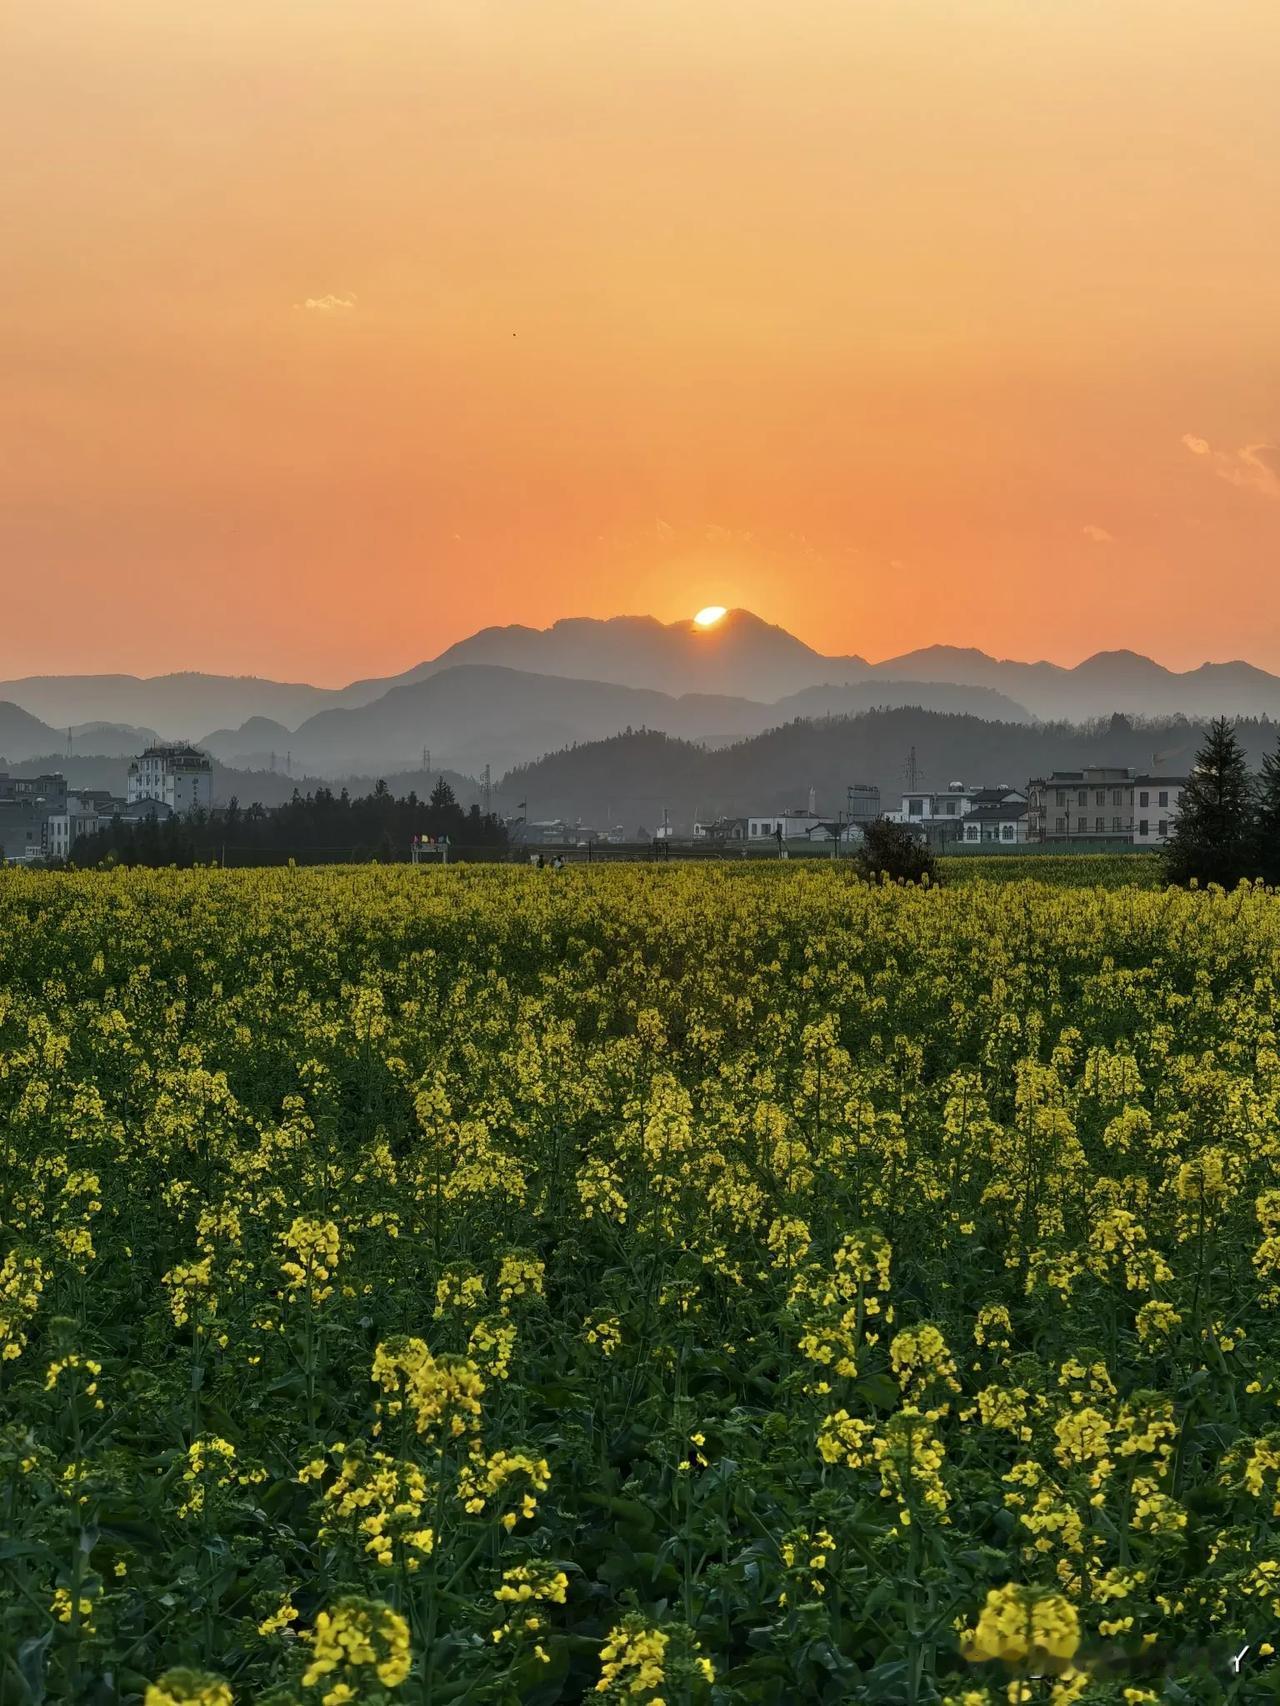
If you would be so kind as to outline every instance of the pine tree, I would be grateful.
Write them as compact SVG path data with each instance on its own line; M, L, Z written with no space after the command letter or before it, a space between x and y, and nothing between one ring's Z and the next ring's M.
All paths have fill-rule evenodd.
M439 811L456 805L456 798L450 785L442 775L433 788L429 800L430 807L434 810Z
M1256 848L1258 873L1271 885L1280 884L1280 739L1274 752L1264 756L1256 791Z
M1164 852L1166 875L1171 882L1217 883L1231 889L1242 878L1257 874L1254 795L1244 753L1234 729L1226 718L1218 718L1211 724L1187 785L1183 788L1175 830Z

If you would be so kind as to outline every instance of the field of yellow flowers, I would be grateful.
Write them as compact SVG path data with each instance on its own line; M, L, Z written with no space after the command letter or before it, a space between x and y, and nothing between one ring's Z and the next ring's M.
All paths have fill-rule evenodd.
M1280 906L1260 888L1229 895L985 882L932 891L863 885L841 866L793 864L539 871L492 868L0 875L0 1703L177 1706L481 1706L494 1702L761 1703L1248 1702L1280 1699L1280 1103Z

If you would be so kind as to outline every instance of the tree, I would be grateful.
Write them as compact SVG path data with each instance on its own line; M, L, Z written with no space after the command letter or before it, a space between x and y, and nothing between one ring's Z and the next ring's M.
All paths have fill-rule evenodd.
M936 860L927 845L915 836L906 825L893 822L881 815L866 826L858 859L863 873L873 879L886 877L893 881L938 883Z
M1199 749L1190 779L1182 791L1177 822L1164 854L1166 875L1170 881L1184 884L1194 880L1233 888L1241 878L1256 874L1256 833L1253 789L1243 750L1233 726L1224 716L1211 723L1204 745Z
M456 798L450 785L442 775L433 788L428 802L433 810L440 811L456 805Z
M1280 739L1274 752L1264 755L1256 789L1256 816L1255 831L1257 872L1269 884L1280 885Z

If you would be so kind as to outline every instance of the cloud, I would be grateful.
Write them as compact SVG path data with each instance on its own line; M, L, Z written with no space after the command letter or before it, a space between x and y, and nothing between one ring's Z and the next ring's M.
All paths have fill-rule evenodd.
M327 294L321 297L305 299L301 304L294 304L295 308L329 314L353 310L358 303L355 295L341 296L333 294Z
M1265 442L1248 445L1231 452L1215 450L1207 440L1189 433L1182 436L1181 443L1196 457L1207 459L1217 477L1238 488L1252 491L1268 498L1280 500L1280 447Z
M1083 536L1095 543L1108 543L1113 541L1114 536L1105 528L1093 523L1087 523L1081 529Z

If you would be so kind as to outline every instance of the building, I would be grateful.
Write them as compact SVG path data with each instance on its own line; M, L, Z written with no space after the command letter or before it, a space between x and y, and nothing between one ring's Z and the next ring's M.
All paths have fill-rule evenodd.
M15 806L43 807L49 810L61 809L65 804L68 790L65 778L59 773L47 773L32 777L16 777L0 773L0 807Z
M73 794L68 796L64 810L50 814L46 820L46 853L49 858L67 860L78 838L95 833L104 819L98 802ZM111 815L108 811L105 818L109 821Z
M997 845L1010 846L1025 844L1028 838L1026 802L1012 794L1009 799L998 803L977 805L961 821L961 846L967 848Z
M1133 845L1145 847L1163 847L1173 832L1180 807L1182 793L1190 779L1186 777L1156 777L1141 775L1135 778L1133 786Z
M749 816L747 820L747 844L770 841L781 842L806 839L822 822L815 810L798 808L758 816Z
M130 806L145 802L158 802L178 814L184 814L197 809L209 810L212 804L212 764L207 754L186 743L152 745L130 764L127 788L127 802Z
M748 819L744 817L724 816L708 820L696 819L693 826L693 840L717 844L740 844L748 839Z
M870 784L853 784L846 789L846 821L863 828L881 815L881 798L879 786Z
M1161 847L1172 833L1186 777L1157 777L1136 774L1129 768L1096 766L1074 771L1058 771L1031 781L1028 796L1028 838L1040 842L1105 841L1147 847Z
M22 802L0 802L0 863L33 863L46 858L46 827L48 815L43 806Z
M0 773L0 862L32 863L48 857L47 821L51 815L65 809L67 798L67 784L62 774L50 773L32 777L16 777Z
M1004 785L973 788L955 780L943 791L914 790L903 793L901 810L887 814L890 820L908 826L931 847L944 848L950 845L966 845L983 839L1004 841L1003 825L1009 823L1015 826L1007 840L1026 840L1025 811L1021 816L1016 808L1026 808L1027 796L1023 790ZM983 813L977 834L968 833L967 820L976 813Z

